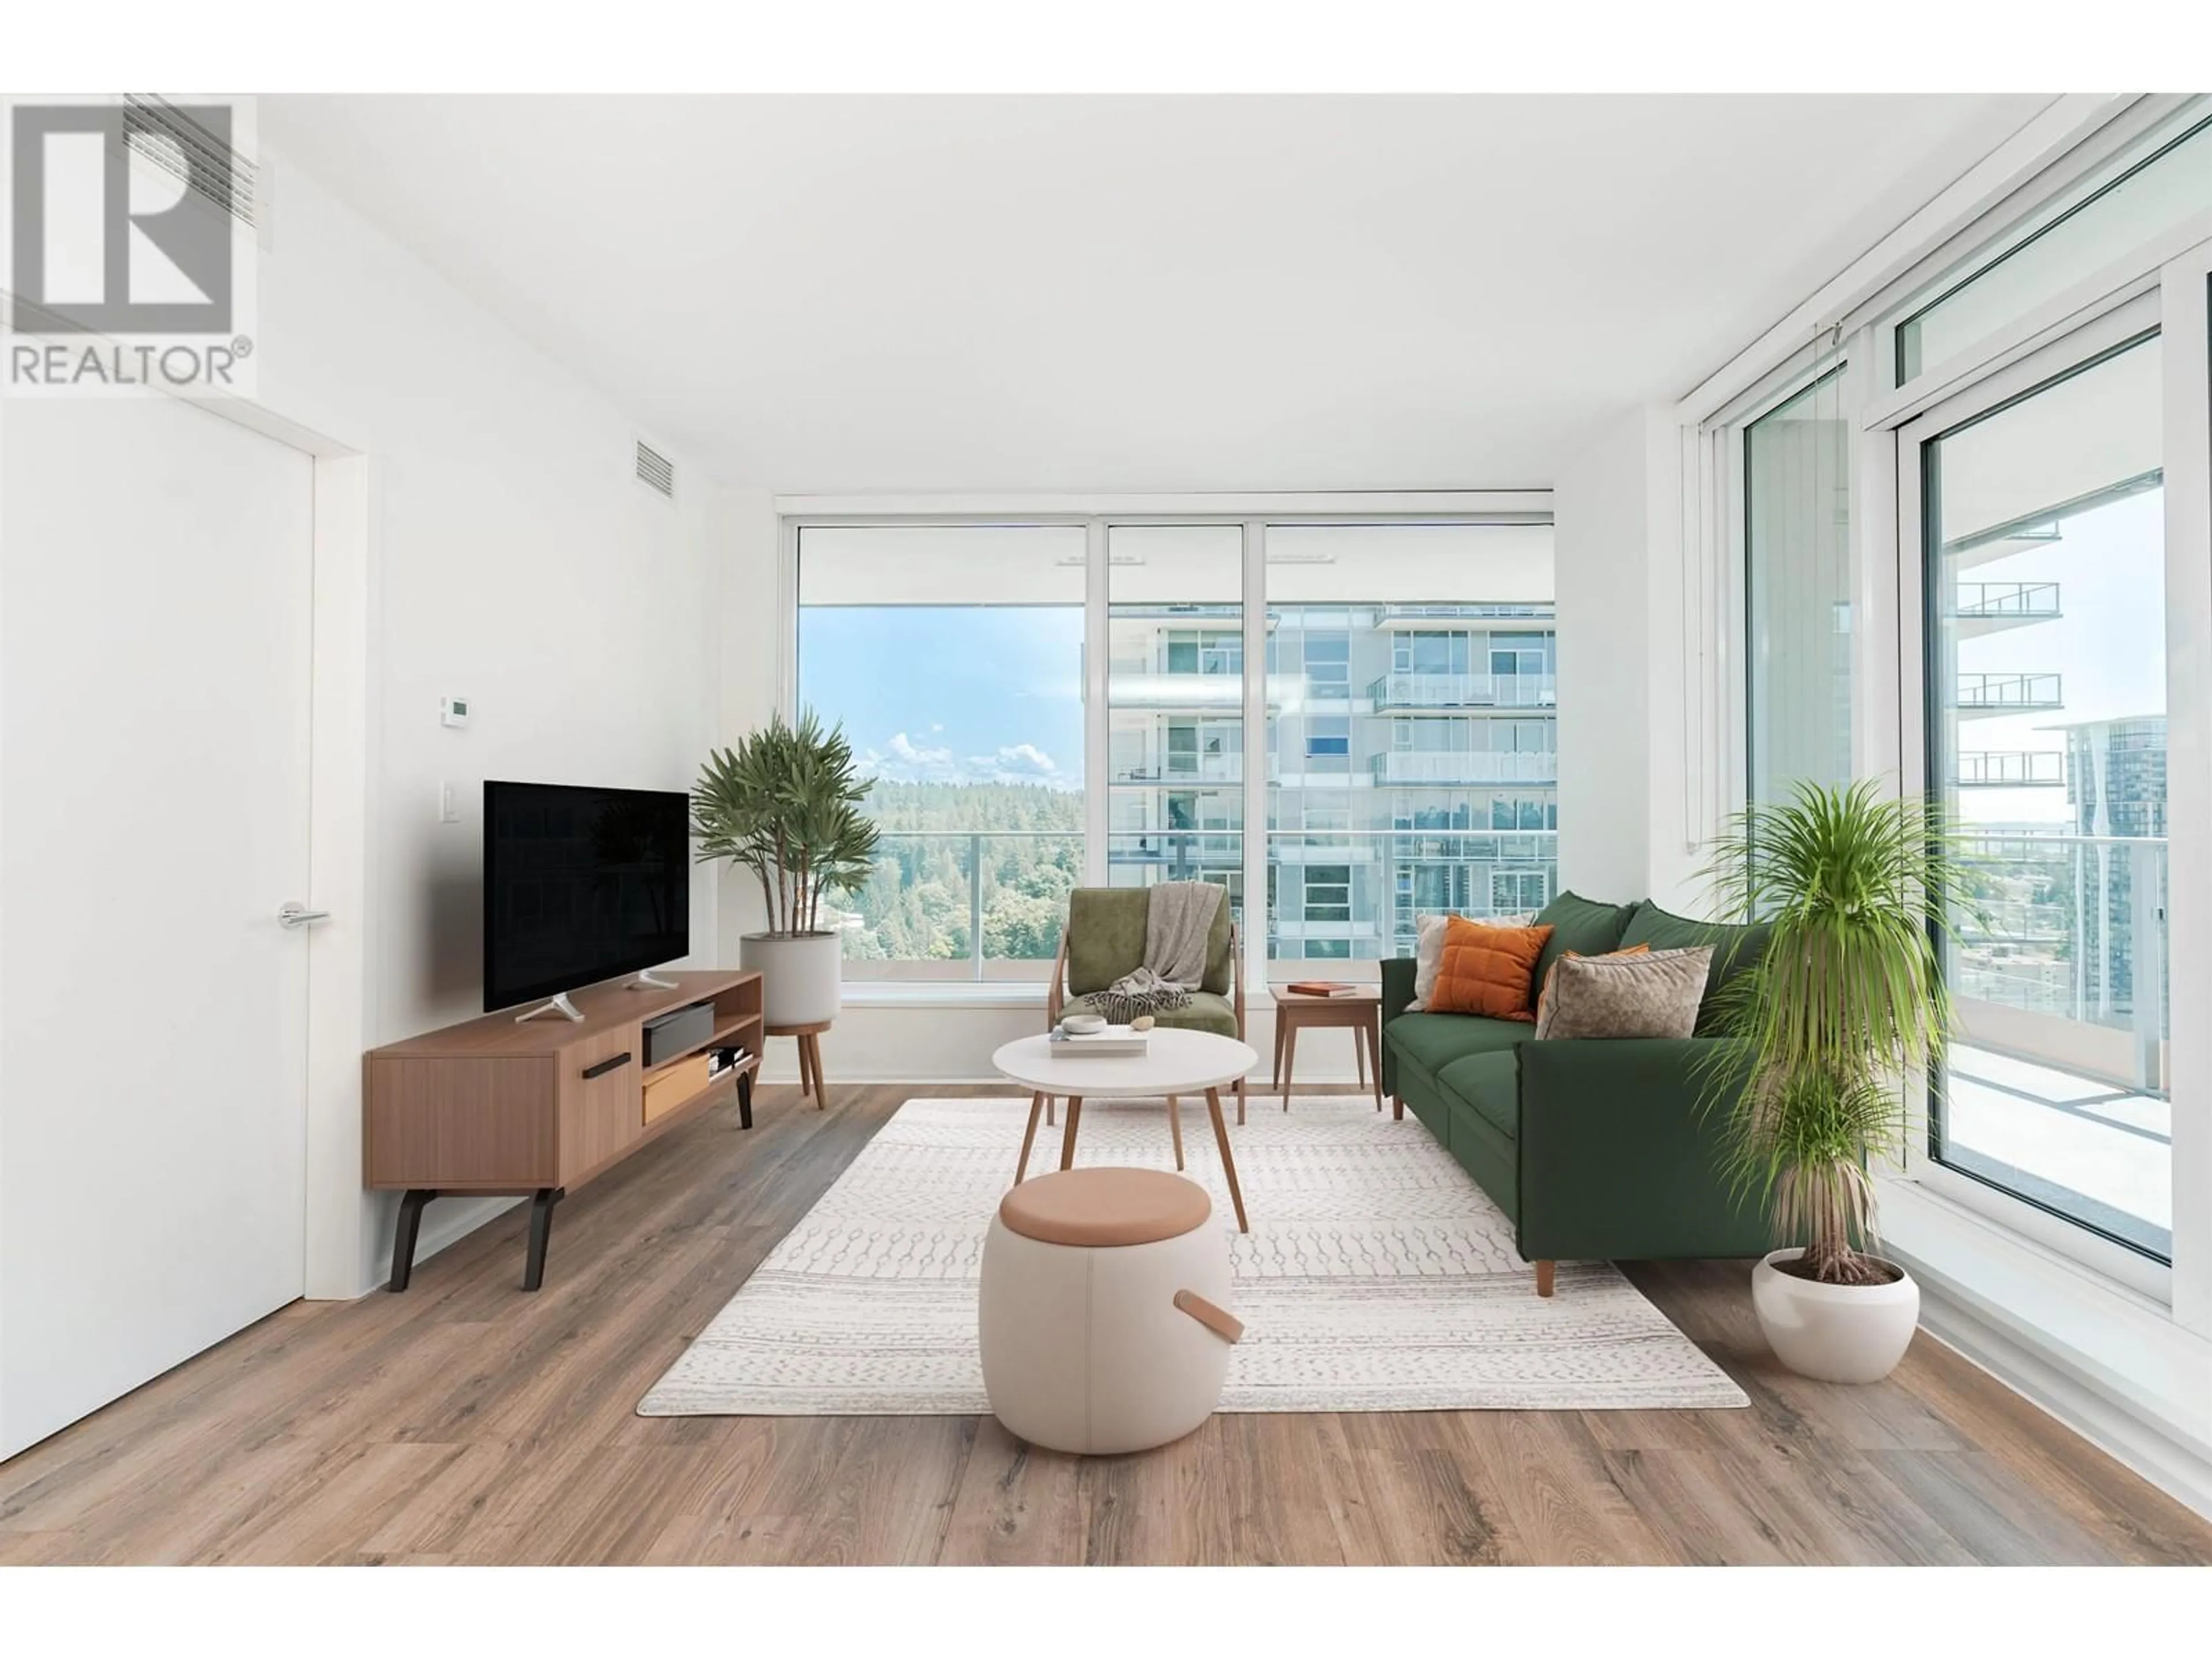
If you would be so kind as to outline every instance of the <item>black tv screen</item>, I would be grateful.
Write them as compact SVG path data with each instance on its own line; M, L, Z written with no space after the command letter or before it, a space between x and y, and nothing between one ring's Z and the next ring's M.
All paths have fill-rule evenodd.
M486 1011L538 1000L679 958L689 953L689 797L684 793L487 781L483 787L483 979Z

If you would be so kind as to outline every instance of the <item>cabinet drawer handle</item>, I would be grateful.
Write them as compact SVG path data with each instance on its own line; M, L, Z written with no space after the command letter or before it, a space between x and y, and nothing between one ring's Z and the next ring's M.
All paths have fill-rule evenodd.
M629 1063L632 1058L630 1052L624 1051L584 1069L581 1074L584 1080L592 1080L612 1072Z

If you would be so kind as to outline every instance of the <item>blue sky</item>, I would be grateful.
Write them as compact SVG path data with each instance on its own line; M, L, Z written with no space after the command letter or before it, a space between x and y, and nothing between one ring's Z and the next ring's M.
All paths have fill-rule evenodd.
M799 612L799 689L800 702L842 724L866 771L893 781L1036 782L1070 790L1082 787L1081 653L1085 623L1080 606L804 606Z

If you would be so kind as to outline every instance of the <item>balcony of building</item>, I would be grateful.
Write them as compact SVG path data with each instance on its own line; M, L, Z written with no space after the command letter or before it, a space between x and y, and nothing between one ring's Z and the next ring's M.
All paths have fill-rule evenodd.
M1520 782L1556 783L1558 776L1558 757L1555 751L1395 750L1376 754L1369 764L1373 781L1379 785L1476 785Z
M1459 709L1490 708L1549 708L1556 705L1557 678L1551 674L1507 674L1395 672L1378 676L1368 687L1368 696L1376 712L1399 709Z
M1233 830L1207 829L1190 830L1166 830L1111 832L1108 838L1109 870L1146 869L1161 872L1162 878L1195 879L1210 872L1242 871L1243 831Z
M1137 756L1119 760L1109 769L1109 781L1115 785L1158 786L1170 788L1240 783L1243 775L1242 750L1219 754L1169 753Z
M1432 603L1385 603L1376 609L1381 622L1512 620L1534 622L1548 624L1555 620L1555 606L1551 602L1534 601L1527 602Z
M1115 711L1233 715L1242 710L1243 696L1242 666L1210 666L1196 672L1173 672L1154 660L1131 661L1110 664L1108 704Z
M1385 856L1385 839L1389 832L1346 830L1291 830L1269 831L1268 842L1269 859L1281 864L1372 865Z
M2061 616L2059 584L2053 582L1961 582L1954 587L1949 614L1957 638L1970 639L2007 629L2058 619Z
M2063 787L2065 781L2064 755L2063 750L1967 751L1958 754L1954 783L1962 788L2032 787Z
M2057 673L1967 673L1959 674L1954 709L1961 718L2058 710L2063 707L2062 676Z

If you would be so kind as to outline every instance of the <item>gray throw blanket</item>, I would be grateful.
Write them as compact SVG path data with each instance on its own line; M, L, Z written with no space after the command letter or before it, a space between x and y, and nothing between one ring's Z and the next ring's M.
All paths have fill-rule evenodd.
M1225 890L1214 884L1187 881L1158 884L1149 890L1145 953L1142 965L1091 998L1094 1006L1112 1024L1127 1024L1137 1016L1189 1006L1191 992L1204 981L1210 934Z

